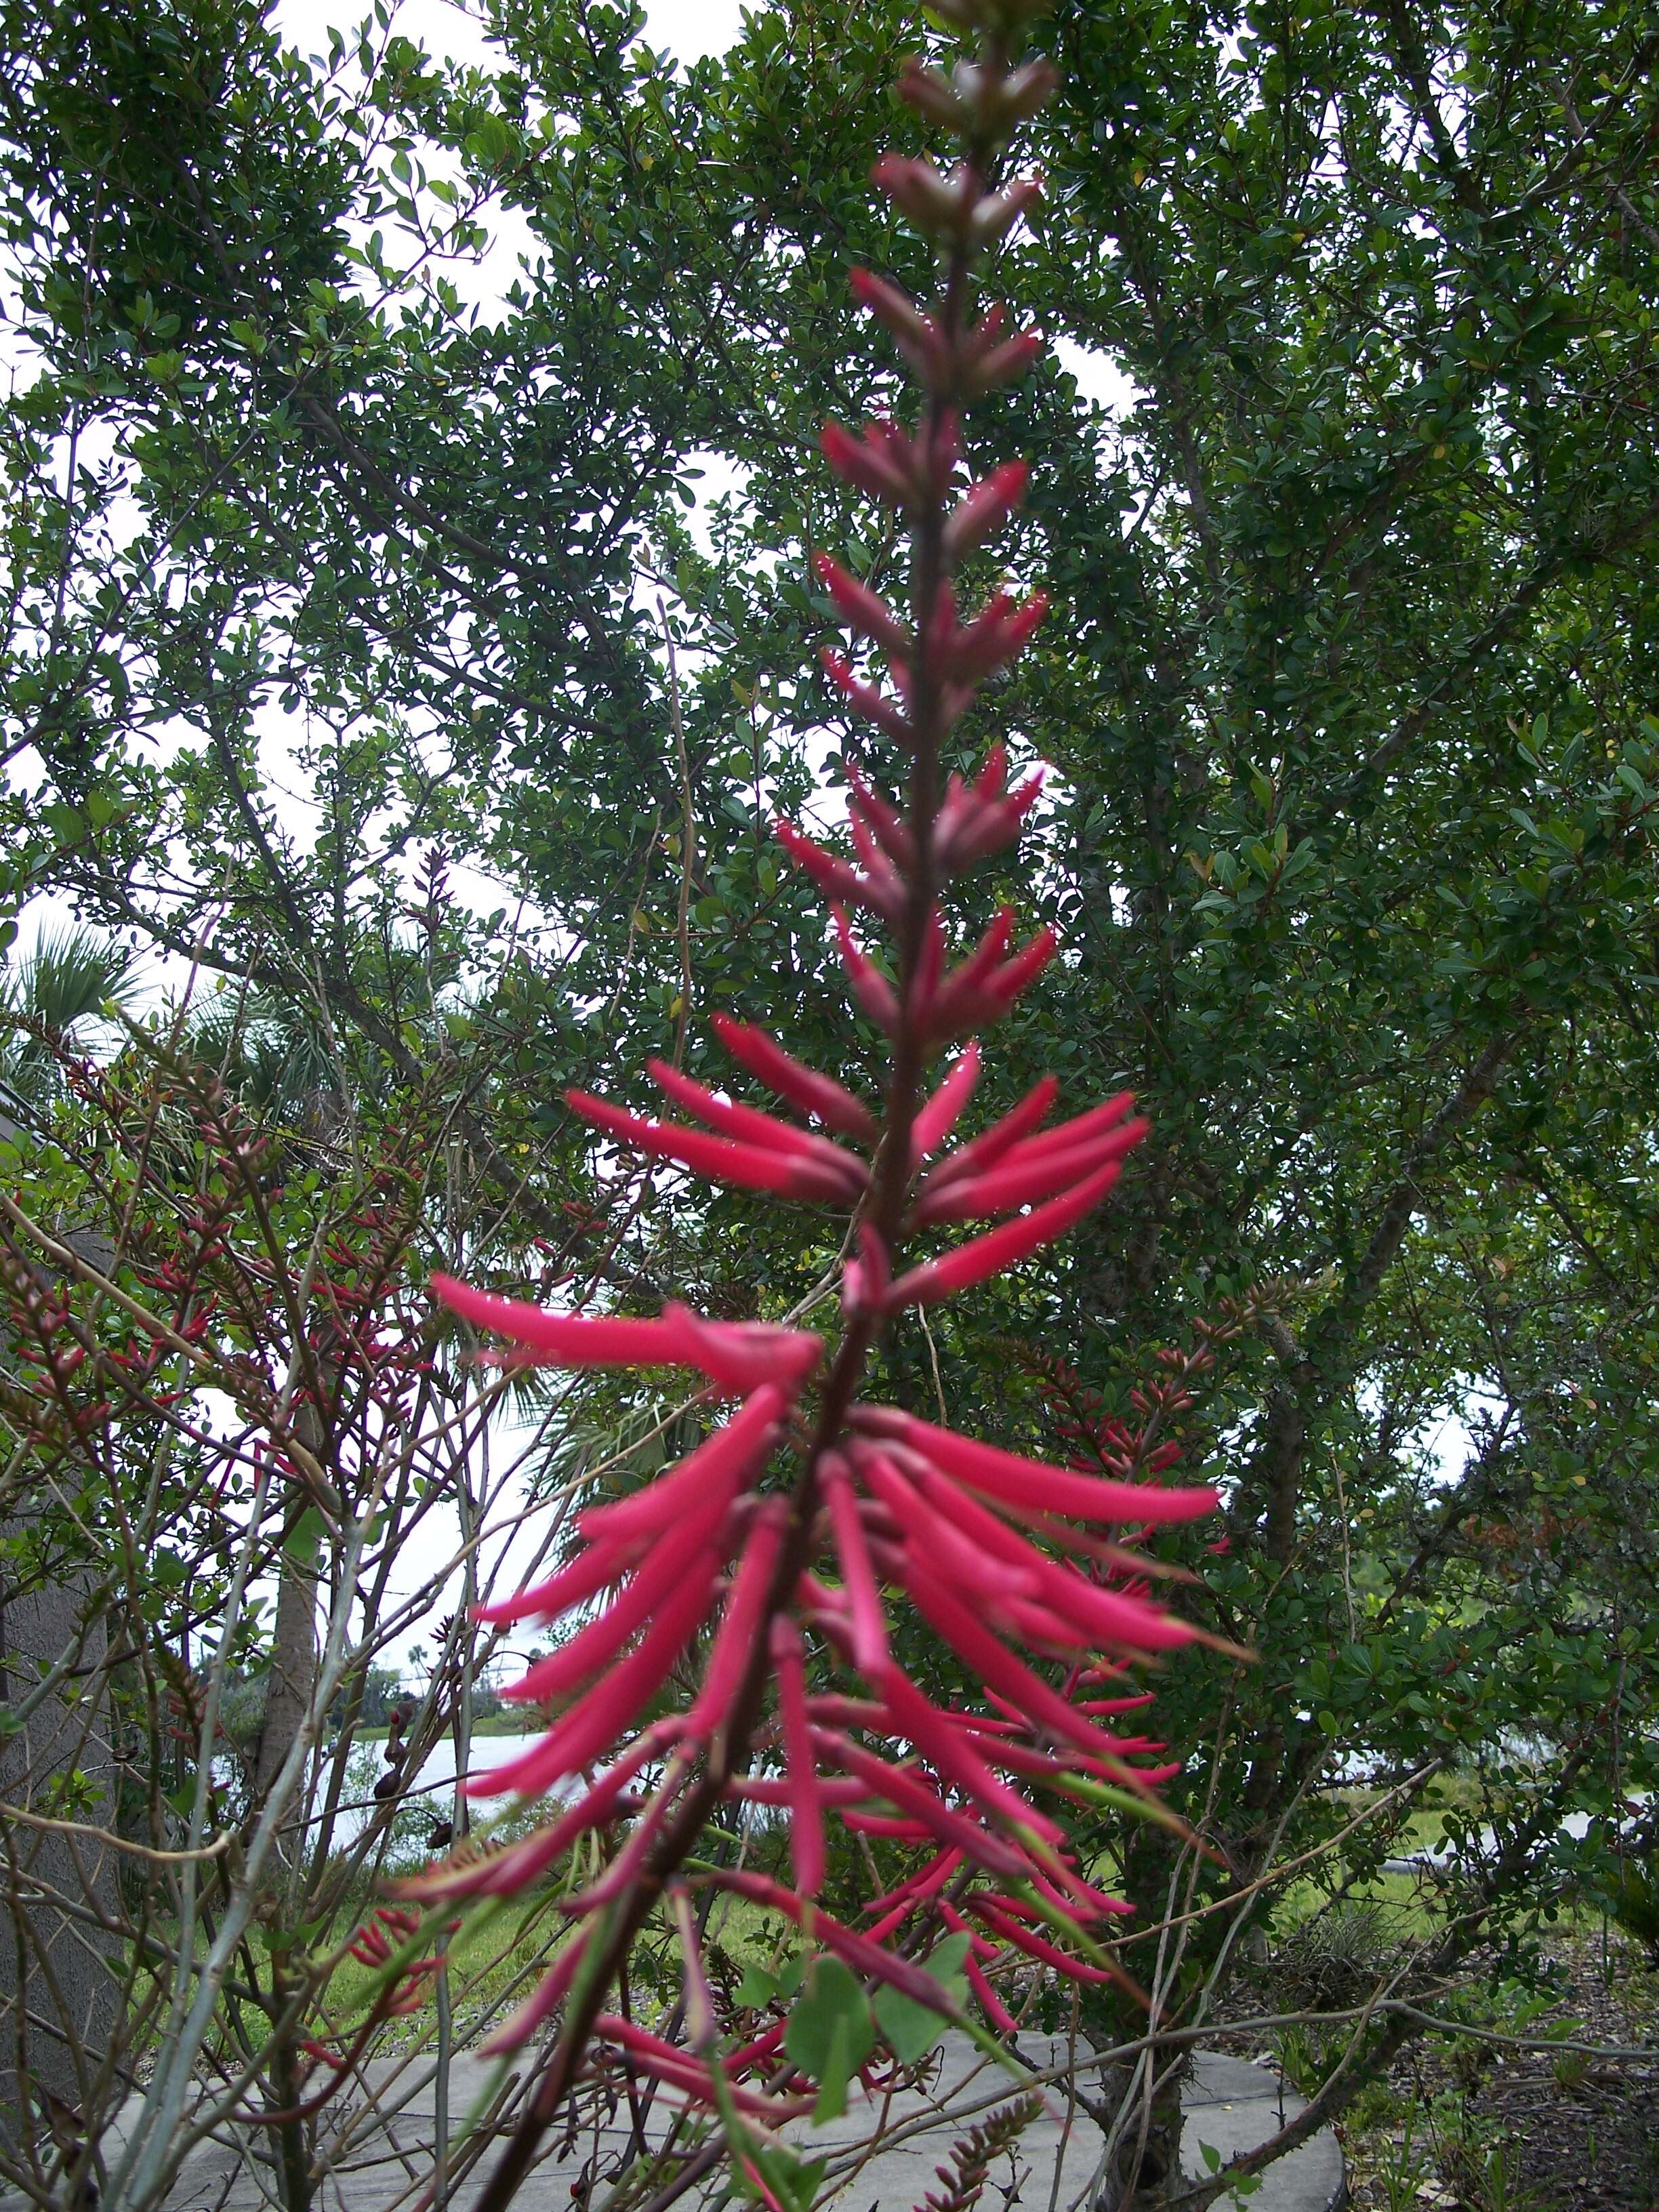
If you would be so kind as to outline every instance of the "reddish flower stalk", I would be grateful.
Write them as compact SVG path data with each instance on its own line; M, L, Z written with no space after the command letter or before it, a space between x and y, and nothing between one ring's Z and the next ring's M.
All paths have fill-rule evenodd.
M1193 1635L1091 1532L1104 1522L1146 1529L1208 1513L1216 1495L1040 1463L860 1398L871 1349L908 1310L956 1295L1051 1245L1106 1198L1146 1130L1123 1095L1045 1130L1058 1091L1051 1078L988 1129L951 1146L981 1072L976 1033L1005 1016L1055 953L1049 929L1019 943L1010 908L953 964L944 899L956 877L1015 840L1040 791L1040 772L1011 787L1000 744L970 779L945 773L944 751L984 683L1030 644L1048 603L1002 592L964 614L962 568L1019 507L1029 471L1012 460L963 485L961 410L1029 366L1041 342L972 304L973 266L1037 198L1036 181L999 179L1001 146L1054 88L1047 63L1015 64L1018 31L1036 0L952 0L942 12L979 35L977 59L947 75L911 64L900 94L960 143L951 170L885 155L873 181L936 244L939 282L929 302L858 270L854 295L892 338L920 389L913 419L824 428L823 453L847 485L893 509L909 534L908 604L895 608L826 554L817 574L854 638L886 659L885 678L830 650L824 666L845 701L902 758L904 793L891 799L851 763L850 858L781 824L780 839L823 895L854 1003L888 1040L888 1079L879 1109L757 1030L716 1015L720 1040L796 1120L732 1099L654 1061L656 1084L689 1121L660 1121L574 1091L568 1103L609 1142L715 1182L853 1213L857 1252L845 1265L838 1341L775 1327L709 1323L673 1304L654 1318L553 1315L436 1278L437 1294L522 1362L690 1367L739 1408L682 1463L636 1494L579 1516L583 1549L544 1583L482 1610L495 1622L599 1608L510 1695L572 1700L529 1754L474 1784L480 1792L582 1790L548 1825L503 1852L461 1855L409 1887L431 1900L506 1895L545 1871L579 1836L632 1822L610 1865L563 1907L586 1931L495 2044L514 2045L562 2006L562 2028L481 2207L501 2212L582 2063L638 2069L737 2124L791 2109L789 2100L733 2087L737 2073L775 2068L778 2039L764 2034L721 2061L713 2054L706 1984L687 1955L690 2051L602 2009L628 1946L723 1796L787 1809L794 1887L735 1869L698 1877L776 1910L865 1979L949 2009L900 1930L969 1933L968 1988L993 2025L1011 2021L993 1977L1030 1960L1080 1979L1124 1979L1097 1931L1127 1908L1083 1877L1052 1809L1106 1785L1152 1801L1159 1745L1103 1725L1139 1698L1079 1695ZM828 1831L836 1824L922 1845L925 1861L860 1934L821 1910ZM933 1705L892 1659L886 1608L901 1592L982 1686L964 1710ZM706 1632L700 1688L684 1709L638 1729L639 1716ZM854 933L848 911L886 940L879 962ZM685 1892L675 1890L684 1941L695 1948ZM942 1048L962 1040L955 1061L933 1077ZM951 1242L954 1224L998 1224Z

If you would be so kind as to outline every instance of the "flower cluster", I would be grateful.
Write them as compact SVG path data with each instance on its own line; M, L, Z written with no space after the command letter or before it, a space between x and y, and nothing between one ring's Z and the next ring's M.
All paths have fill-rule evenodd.
M495 2042L511 2048L563 2008L553 2086L569 2080L588 2037L693 2101L728 2106L737 2078L772 2066L776 2036L715 2061L601 2010L621 1950L722 1797L786 1809L793 1883L732 1869L698 1876L781 1913L857 1976L938 2008L953 2004L914 1955L929 1928L962 1939L967 1986L991 2023L1010 2026L1000 1972L1032 1961L1083 1980L1119 1976L1102 1935L1128 1907L1096 1887L1066 1848L1065 1803L1156 1806L1162 1746L1114 1724L1146 1701L1129 1670L1191 1638L1102 1531L1188 1521L1213 1510L1212 1489L1159 1486L1168 1450L1150 1451L1130 1479L1033 1460L864 1396L870 1349L907 1311L963 1292L1054 1243L1106 1198L1146 1129L1126 1093L1058 1121L1052 1078L972 1137L957 1138L982 1067L977 1035L1007 1014L1053 957L1052 931L1018 940L1012 908L953 958L945 900L957 877L1016 842L1041 790L1040 772L1013 781L1000 744L974 774L946 774L944 757L981 686L1030 643L1046 602L1000 590L970 610L962 570L1019 507L1028 472L1010 462L964 478L963 408L1032 362L1038 338L968 307L972 265L1037 199L1036 180L1000 181L998 149L1054 87L1046 63L1015 63L1015 0L955 0L946 13L981 33L978 57L948 74L913 64L900 93L962 142L953 168L886 156L873 181L937 246L941 278L932 305L857 271L854 295L893 338L921 392L914 421L825 427L823 453L847 485L887 507L911 538L909 604L901 610L825 554L817 571L834 610L885 670L827 652L830 683L899 762L903 795L884 797L870 763L849 762L848 854L780 824L783 846L821 892L854 1005L888 1040L891 1075L879 1102L799 1061L763 1030L716 1015L714 1030L739 1069L773 1093L778 1109L741 1101L653 1061L662 1117L572 1091L568 1103L606 1142L714 1183L853 1217L835 1345L799 1328L708 1322L675 1304L653 1317L555 1314L437 1276L435 1294L517 1362L687 1369L731 1408L687 1458L641 1490L579 1515L580 1549L548 1580L482 1611L495 1624L581 1614L581 1625L507 1695L563 1708L529 1753L468 1786L558 1800L553 1818L505 1850L461 1852L412 1886L428 1900L513 1894L599 1829L621 1838L596 1878L562 1901L574 1930L544 1984ZM819 1905L832 1823L917 1846L916 1868L851 1929ZM956 1704L929 1697L894 1655L897 1604L925 1620L980 1690ZM700 1685L682 1710L640 1723L696 1648ZM789 2109L788 2097L744 2092L750 2116Z

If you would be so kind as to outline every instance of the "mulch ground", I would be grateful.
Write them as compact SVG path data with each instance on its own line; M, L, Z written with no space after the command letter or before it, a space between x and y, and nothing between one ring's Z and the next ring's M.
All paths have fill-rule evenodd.
M1659 1978L1638 1948L1612 1931L1605 1947L1599 1928L1555 1934L1544 1947L1553 1984L1561 1990L1560 2013L1582 2023L1574 2040L1652 2052L1650 2057L1607 2060L1427 2039L1402 2057L1389 2078L1389 2110L1374 2093L1343 2130L1354 2212L1655 2212L1659 2206Z

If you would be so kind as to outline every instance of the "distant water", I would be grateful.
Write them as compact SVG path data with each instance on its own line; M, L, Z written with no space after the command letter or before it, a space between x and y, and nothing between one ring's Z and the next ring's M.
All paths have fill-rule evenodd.
M416 1776L405 1783L401 1808L416 1808L435 1822L448 1820L453 1810L455 1773L455 1745L453 1736L446 1735L429 1752ZM468 1771L475 1775L508 1763L539 1740L539 1731L508 1735L481 1735L472 1739ZM341 1809L334 1828L334 1848L346 1848L365 1830L374 1809L373 1801L363 1802L355 1795ZM380 1745L366 1747L379 1757Z

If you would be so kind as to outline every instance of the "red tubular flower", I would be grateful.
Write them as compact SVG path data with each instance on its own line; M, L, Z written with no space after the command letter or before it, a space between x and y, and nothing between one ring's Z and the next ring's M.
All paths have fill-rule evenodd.
M854 1203L863 1188L864 1173L857 1163L836 1154L835 1160L779 1146L773 1150L707 1134L678 1124L659 1122L572 1087L564 1093L568 1103L582 1119L646 1156L680 1164L710 1181L818 1204Z
M717 1430L673 1469L631 1495L583 1511L578 1517L578 1528L586 1540L624 1544L641 1537L654 1538L678 1529L686 1511L698 1503L706 1490L716 1489L729 1503L761 1466L773 1445L790 1400L781 1388L769 1384L753 1393L733 1419Z
M915 1687L897 1667L890 1664L883 1678L882 1689L890 1723L896 1732L904 1736L945 1777L993 1818L1000 1818L1017 1828L1026 1828L1052 1844L1060 1840L1061 1829L999 1779L973 1747L969 1735L932 1705Z
M892 655L907 659L915 647L910 632L875 592L856 580L826 554L815 555L813 567L838 610L851 628Z
M943 1986L915 1962L884 1951L829 1914L809 1905L769 1878L739 1869L725 1869L710 1877L720 1887L779 1912L797 1925L810 1926L811 1935L857 1971L890 1985L933 2010L951 2016L955 2011Z
M704 1321L683 1305L670 1303L658 1319L555 1315L538 1306L486 1293L438 1271L429 1279L433 1292L476 1328L510 1338L535 1362L569 1367L684 1365L700 1369L724 1395L744 1395L771 1381L793 1392L799 1389L822 1355L822 1340L806 1332L755 1323L719 1323Z
M836 935L837 947L859 1006L873 1023L891 1035L896 1030L900 1018L897 1000L891 986L855 944L845 912L838 906L830 907Z
M669 2043L617 2014L599 2016L593 2023L595 2035L618 2046L634 2069L686 2095L694 2103L716 2107L720 2101L708 2065L683 2048ZM813 2100L768 2098L732 2084L724 2092L738 2112L760 2119L782 2120L811 2110Z
M1022 216L1027 214L1042 198L1042 182L1038 177L1018 179L1000 192L981 197L973 209L969 225L975 243L983 249L1000 242Z
M473 1775L465 1786L469 1796L480 1796L514 1792L526 1796L541 1796L597 1759L665 1681L712 1602L720 1557L710 1548L684 1565L682 1575L662 1603L642 1641L533 1747L516 1759Z
M749 1072L800 1111L849 1136L870 1143L878 1135L878 1126L870 1110L835 1079L796 1060L763 1031L718 1012L712 1024L727 1051Z
M613 1543L590 1545L579 1558L547 1581L521 1591L510 1599L477 1607L474 1618L492 1625L508 1625L530 1617L556 1618L578 1603L614 1583L638 1556L640 1547Z
M943 1143L958 1120L977 1083L981 1067L981 1054L977 1043L970 1040L957 1057L950 1072L917 1115L912 1133L911 1154L913 1163L919 1164Z
M915 732L904 708L857 677L843 656L826 647L821 654L822 663L830 677L854 708L902 746L908 749L913 745Z
M481 2046L481 2055L491 2058L521 2048L568 1996L588 1942L587 1931L582 1931L564 1946L552 1968L544 1977L532 1995Z
M787 1769L787 1799L791 1816L790 1844L796 1889L805 1898L815 1897L822 1886L826 1866L821 1792L808 1713L803 1648L799 1631L787 1614L775 1618L770 1634L770 1653L778 1674L781 1722Z
M783 1539L787 1505L782 1498L764 1499L756 1511L698 1696L687 1717L684 1733L692 1738L708 1734L723 1723L738 1696L753 1647L765 1628L771 1583Z
M913 369L943 386L951 380L952 361L951 347L933 319L920 311L914 301L897 286L856 266L849 273L849 285L857 301L886 327ZM984 364L982 347L976 367L982 374Z
M850 1609L854 1655L860 1671L869 1680L881 1680L888 1665L888 1644L877 1580L858 1515L858 1508L847 1462L839 1454L828 1457L820 1474L829 1504L837 1553Z
M820 435L821 451L836 471L856 488L901 508L910 504L916 493L913 480L882 441L857 438L837 423L825 422Z
M1007 664L1023 649L1047 613L1048 596L1039 592L1018 605L1008 592L997 592L971 624L957 630L943 647L939 658L953 678L959 682L975 682Z
M1120 1978L1110 1972L1075 1959L1010 1917L1005 1916L985 1893L975 1893L967 1899L968 1907L1009 1942L1031 1958L1049 1966L1072 1979L1087 1983L1104 1983Z
M901 1808L901 1825L896 1828L882 1825L881 1814L847 1814L847 1823L875 1833L894 1833L911 1841L927 1841L960 1850L974 1864L1004 1879L1024 1880L1033 1871L1028 1854L966 1810L953 1806L915 1770L876 1756L845 1734L823 1730L814 1737L826 1756L866 1783L872 1795Z
M929 1176L927 1188L932 1190L937 1179L990 1167L1045 1120L1060 1092L1057 1078L1044 1076L1013 1109L979 1136L954 1149Z
M993 1215L1038 1201L1073 1186L1107 1164L1121 1161L1146 1135L1150 1124L1138 1119L1095 1131L1071 1145L1051 1146L1040 1152L1017 1146L993 1168L975 1175L957 1175L934 1185L930 1178L916 1205L913 1217L918 1225L957 1221Z
M1049 1512L1086 1521L1171 1522L1201 1517L1217 1510L1218 1492L1209 1486L1164 1490L1148 1485L1116 1482L1055 1468L962 1436L893 1407L859 1407L854 1421L860 1432L904 1443L947 1476L984 1495L1030 1512Z
M915 843L902 817L874 792L853 763L849 762L845 764L853 794L849 810L854 825L862 824L897 868L907 874L915 871Z
M756 1144L816 1161L831 1173L845 1176L849 1170L861 1178L861 1165L851 1162L839 1147L761 1110L727 1100L659 1058L647 1058L647 1067L654 1083L668 1097L719 1133L741 1143Z
M957 562L1003 525L1022 501L1030 477L1029 465L1021 460L1000 465L969 488L948 519L945 530L945 545L949 558Z
M931 1304L992 1277L1061 1237L1104 1200L1121 1175L1121 1162L1113 1160L1063 1194L982 1237L972 1239L900 1276L893 1285L890 1300L895 1311L908 1304Z
M982 201L974 173L966 164L959 164L948 179L925 159L907 158L889 152L878 159L871 171L872 182L922 231L962 235L968 231Z
M578 1686L614 1659L689 1571L687 1564L711 1556L713 1534L727 1510L727 1499L718 1492L688 1511L677 1529L673 1545L659 1540L613 1604L559 1650L531 1667L525 1677L501 1692L508 1701L545 1702Z
M550 1869L580 1838L620 1818L622 1799L639 1770L659 1756L672 1741L679 1724L677 1717L644 1730L620 1760L559 1819L514 1844L480 1856L470 1844L443 1863L399 1882L398 1893L422 1900L514 1896Z
M377 1972L387 1969L418 1934L422 1924L419 1917L395 1906L378 1907L374 1920L360 1926L347 1947L349 1955ZM422 2010L431 1980L445 1968L446 1960L440 1954L409 1961L403 1966L393 1986L380 1998L376 2009L381 2018L405 2016Z
M864 871L828 853L787 822L775 823L775 833L789 854L829 897L862 906L890 922L896 922L903 914L905 889L894 869L878 848L866 855Z
M1010 959L998 960L989 951L1003 918L1000 916L974 953L947 977L928 1008L927 1024L930 1035L941 1039L1000 1020L1048 963L1058 945L1054 931L1047 927ZM1006 943L1006 929L1000 942Z
M884 1242L866 1220L858 1224L859 1255L843 1262L842 1300L843 1312L849 1317L863 1311L879 1315L886 1310L891 1280L890 1261Z

